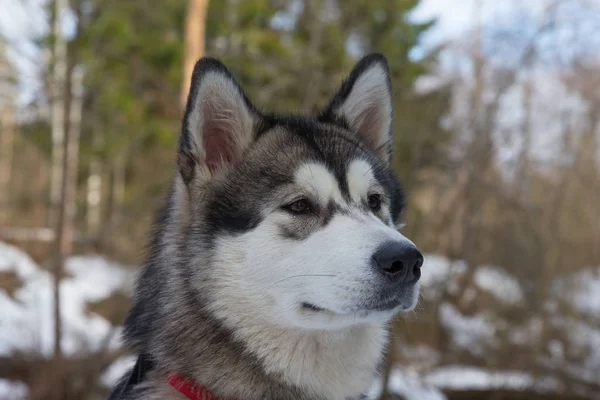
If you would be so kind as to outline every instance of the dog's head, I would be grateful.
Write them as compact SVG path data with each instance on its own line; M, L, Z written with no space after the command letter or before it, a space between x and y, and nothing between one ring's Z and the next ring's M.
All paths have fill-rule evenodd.
M422 256L413 243L396 230L403 204L402 191L390 168L392 104L389 74L386 59L376 53L361 59L326 109L318 116L282 116L260 113L250 102L227 69L215 59L205 58L196 64L179 144L177 201L184 223L186 266L192 286L200 296L210 296L209 304L218 315L235 322L235 315L253 315L267 323L310 329L333 329L368 322L385 322L399 311L412 309L417 302Z

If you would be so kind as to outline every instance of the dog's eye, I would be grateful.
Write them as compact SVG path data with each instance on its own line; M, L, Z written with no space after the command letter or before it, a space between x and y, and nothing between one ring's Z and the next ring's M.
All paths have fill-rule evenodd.
M375 212L379 211L381 207L381 200L380 195L376 194L373 194L368 196L368 205L371 210Z
M309 213L313 211L313 207L312 207L310 202L306 199L299 199L288 205L284 207L290 211L297 214L304 214Z

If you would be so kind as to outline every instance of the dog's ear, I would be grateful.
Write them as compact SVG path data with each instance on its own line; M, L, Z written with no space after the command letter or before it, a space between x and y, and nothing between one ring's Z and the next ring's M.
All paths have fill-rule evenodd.
M372 53L361 59L356 65L328 106L318 119L322 121L336 122L341 123L357 134L362 141L376 154L388 164L391 158L391 141L392 103L391 85L387 60L382 54Z
M250 144L254 135L254 129L260 117L228 70L220 61L209 57L199 59L194 68L189 95L182 125L182 133L179 141L178 170L183 181L188 186L195 181L205 181L211 177L213 173L222 167L233 164L241 158L243 152Z

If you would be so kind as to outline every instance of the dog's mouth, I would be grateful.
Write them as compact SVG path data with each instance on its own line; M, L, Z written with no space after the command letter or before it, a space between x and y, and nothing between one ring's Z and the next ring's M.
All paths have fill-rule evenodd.
M318 312L322 312L326 311L325 309L318 307L313 304L305 302L304 301L301 305L302 308L309 311Z
M335 329L338 327L345 327L363 323L387 323L393 315L399 312L408 310L412 308L406 301L393 299L381 299L380 301L376 301L365 303L358 303L346 309L340 310L334 310L322 307L310 302L302 302L298 303L298 316L303 323L309 323L311 328L317 327L318 329L327 328Z
M398 299L390 299L390 300L379 302L375 304L367 304L353 312L361 312L384 311L391 311L395 309L400 306L402 302ZM318 313L329 312L335 314L339 313L334 312L307 302L303 302L301 305L301 308L306 311ZM403 307L405 309L409 307Z

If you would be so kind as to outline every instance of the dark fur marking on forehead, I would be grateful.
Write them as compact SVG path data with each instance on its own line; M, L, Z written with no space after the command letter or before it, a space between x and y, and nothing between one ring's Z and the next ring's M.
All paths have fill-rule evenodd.
M384 188L390 199L390 212L393 220L397 221L404 205L404 197L399 183L392 170L375 155L363 142L347 131L342 124L326 120L322 121L308 116L282 116L273 114L268 117L269 122L265 126L270 127L262 132L264 133L277 126L282 128L282 135L287 134L299 139L312 151L315 158L311 161L322 162L335 177L342 195L346 200L350 200L350 196L347 178L348 167L355 160L363 160L372 166L373 176Z
M335 202L331 201L330 202L326 208L326 213L323 218L322 224L321 225L322 227L326 227L331 221L336 213L340 211L340 208Z
M213 234L219 231L225 231L241 233L254 229L260 222L261 218L257 210L244 203L240 204L235 196L235 192L228 192L222 188L219 188L212 193L207 203L206 212L205 216L202 222L202 226L201 230L209 235Z

